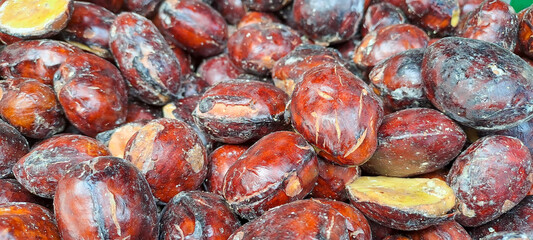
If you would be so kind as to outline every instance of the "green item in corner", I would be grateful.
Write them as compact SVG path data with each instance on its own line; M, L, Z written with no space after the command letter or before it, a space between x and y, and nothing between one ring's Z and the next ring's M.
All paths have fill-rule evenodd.
M533 0L511 0L511 2L510 4L514 9L517 13L526 8L532 5L533 4Z

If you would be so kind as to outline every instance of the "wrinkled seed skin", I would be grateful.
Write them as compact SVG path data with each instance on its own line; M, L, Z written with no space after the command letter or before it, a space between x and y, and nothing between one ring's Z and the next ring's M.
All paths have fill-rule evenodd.
M133 165L122 159L113 157L98 157L91 160L77 165L59 182L54 202L54 209L57 221L63 240L92 239L157 239L158 232L157 217L157 208L148 184L141 173Z
M318 154L328 160L340 165L361 165L369 159L377 148L377 132L383 117L383 105L381 101L363 81L355 76L342 66L336 65L323 65L307 72L303 77L303 81L296 86L289 108L292 125L304 138L320 150Z
M274 14L265 12L257 12L251 11L242 17L237 26L237 28L240 28L245 26L248 25L256 23L281 23L280 21Z
M22 41L6 46L0 53L0 76L5 77L23 77L36 79L50 86L53 86L53 78L54 74L59 67L66 59L69 55L82 52L82 50L64 42L57 41L53 40L43 39L41 40L34 40Z
M326 205L328 205L332 207L347 219L345 220L348 222L347 227L350 237L349 239L356 240L372 240L372 235L369 223L362 213L353 206L344 202L327 199L314 199L314 200Z
M110 154L106 147L95 139L86 136L71 134L60 134L47 139L39 143L31 149L31 151L19 160L13 167L13 172L17 180L29 191L39 196L47 198L53 198L58 181L66 175L69 170L77 164L99 156L109 156Z
M228 170L239 158L249 147L242 145L224 145L211 152L209 156L209 160L208 171L205 183L206 190L213 193L223 196L223 190L224 178Z
M201 129L217 141L229 144L238 144L257 139L270 133L285 128L285 124L283 115L288 98L287 94L282 91L271 84L255 81L233 80L235 81L222 82L207 90L201 98L193 113L194 120Z
M125 0L123 8L124 8L131 12L134 12L143 16L149 17L153 15L155 13L156 9L156 7L164 0Z
M519 21L518 44L522 54L527 56L533 60L533 7L531 6L520 12Z
M506 2L499 0L490 0L484 2L470 14L468 16L460 26L457 36L461 37L481 40L497 44L506 49L513 51L516 45L518 30L518 18L512 7Z
M513 137L496 135L482 138L476 141L457 157L447 177L447 182L457 196L457 209L459 213L456 218L457 222L464 226L474 227L491 221L508 211L522 200L531 188L533 181L533 161L528 150L521 141Z
M250 9L255 11L268 12L274 12L280 10L291 2L291 0L242 0L245 6Z
M228 32L227 25L223 17L217 11L207 4L196 0L181 0L177 1L171 0L165 0L160 6L157 14L154 19L154 22L161 32L169 37L178 46L194 55L201 57L207 57L216 55L223 52L228 38Z
M512 231L521 232L527 234L530 238L533 237L533 196L527 196L516 206L512 209L498 218L480 226L470 229L469 231L472 237L476 239L489 235L494 232L501 232Z
M466 126L481 130L500 130L512 127L533 117L533 81L533 68L526 62L509 51L494 44L477 40L454 37L442 39L429 46L424 54L422 65L422 78L424 83L426 95L435 107L456 121Z
M219 195L212 193L196 191L190 191L188 192L182 192L172 198L162 211L159 223L160 231L159 240L186 239L221 240L225 240L237 229L242 225L233 213L224 199Z
M392 56L378 63L369 73L369 79L374 92L383 99L384 107L391 111L396 111L408 108L417 107L430 107L431 104L425 95L421 72L421 65L424 52L424 49L410 49Z
M461 151L466 141L466 135L459 125L445 115L436 110L425 108L412 108L395 112L385 116L381 125L378 131L378 147L376 151L369 161L362 166L363 170L368 173L385 176L402 177L407 177L431 172L443 168L455 158Z
M135 13L123 13L118 15L111 27L110 34L110 45L112 53L124 77L129 85L132 95L146 103L154 105L163 105L168 102L174 97L176 97L180 89L180 84L182 77L180 63L159 31L151 21Z
M310 194L311 197L316 198L323 198L335 200L340 201L344 201L348 200L347 194L345 189L346 185L352 182L361 175L360 167L356 166L351 166L347 167L338 165L330 162L320 157L318 159L318 166L319 174L316 185L313 190Z
M60 240L61 238L52 213L47 209L39 205L32 203L15 202L13 203L6 203L0 204L0 232L2 232L2 239L29 239L52 240Z
M357 33L361 22L363 18L364 11L370 1L368 0L294 0L292 10L293 17L298 29L302 30L307 36L315 41L324 45L343 42L349 39Z
M0 114L3 119L14 127L25 136L36 139L44 139L62 131L65 127L66 122L60 104L53 89L49 86L35 79L23 78L9 78L4 81L0 81L0 88L2 88L2 95L0 101Z
M223 196L238 215L246 219L255 219L271 208L304 198L314 188L318 175L318 165L316 155L312 147L299 135L293 132L279 131L268 135L260 139L245 152L240 157L228 170L224 178Z
M163 118L154 120L148 123L130 138L125 150L125 159L133 163L145 177L149 184L155 197L161 202L165 203L181 191L196 190L203 182L207 173L207 156L205 147L195 131L186 123L182 121L174 119Z
M230 236L229 240L275 239L285 240L296 239L332 239L349 240L348 222L344 216L333 207L312 199L310 200L302 200L279 206L268 211L258 218L242 226L238 229Z
M407 19L402 10L399 8L387 2L381 2L369 6L369 8L367 9L363 19L363 24L361 29L361 33L364 38L369 32L375 31L383 27L384 27L396 24L402 24L407 23Z
M112 129L122 124L126 121L127 114L128 94L126 84L119 70L111 63L102 58L86 53L70 55L63 64L59 68L54 78L54 87L59 100L67 118L75 127L85 134L92 137L101 132Z
M451 221L437 225L432 226L423 230L408 232L407 234L411 240L470 240L472 239L468 233L461 225L454 221Z
M290 28L282 24L276 23L258 23L245 26L239 29L234 33L230 37L227 44L229 58L234 65L248 73L260 76L265 76L269 74L276 61L285 56L297 46L301 44L302 40L297 32Z
M101 6L104 7L110 11L116 13L117 11L118 13L121 8L123 4L124 0L82 0L86 2L91 2L93 3Z
M247 9L243 3L242 0L214 0L213 2L213 6L225 19L229 24L233 24L234 25L238 23L239 23L240 19L246 14L247 10Z
M429 38L423 30L411 24L395 24L377 30L366 35L361 42L354 54L353 61L359 66L370 69L380 61L399 53L409 49L426 48L429 41Z
M70 20L67 26L60 34L64 40L73 44L80 44L84 45L88 48L87 50L99 56L107 59L112 58L109 48L109 30L116 16L115 14L103 7L92 3L74 1L73 6L73 12Z
M22 157L29 152L29 144L25 137L17 130L13 127L4 121L0 121L0 178L4 178L11 174L13 165Z
M24 202L39 203L40 199L28 191L19 183L14 179L0 179L0 204L15 202Z

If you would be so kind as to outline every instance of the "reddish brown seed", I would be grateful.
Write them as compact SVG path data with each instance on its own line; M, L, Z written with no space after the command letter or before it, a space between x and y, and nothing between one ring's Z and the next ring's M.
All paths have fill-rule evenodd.
M47 139L34 146L30 152L19 160L13 167L13 172L17 180L28 190L34 194L42 197L49 198L53 197L56 189L57 183L72 167L81 162L87 161L95 157L102 156L108 156L110 154L106 147L95 139L81 135L67 134L60 134Z
M284 116L285 106L288 100L288 95L281 90L270 84L255 81L234 80L220 83L209 89L201 98L193 113L194 118L199 127L217 141L232 144L238 144L259 138L266 135L271 132L283 129L285 126Z
M524 198L533 185L533 161L529 151L520 140L512 137L497 135L478 139L456 158L447 177L447 181L456 194L458 202L457 209L459 213L455 219L463 226L478 226L495 219L512 208Z
M303 80L295 88L289 108L293 127L308 141L320 150L318 154L330 161L342 165L361 165L371 157L377 146L377 131L383 117L383 107L381 101L363 81L341 66L337 65L323 65L310 70L303 76Z
M332 207L337 211L346 219L347 223L347 227L349 234L349 239L356 240L368 240L372 239L372 236L370 226L367 220L361 212L351 205L343 202L326 199L314 199L323 204L328 205Z
M367 9L363 20L363 24L361 29L361 33L364 38L368 33L390 25L407 23L407 19L401 9L387 2L380 2L372 5Z
M78 129L83 133L92 137L101 132L112 129L124 123L127 115L127 109L128 95L126 84L119 70L111 63L101 58L91 54L85 53L70 55L59 68L54 78L54 88L63 109L68 120Z
M483 41L463 38L450 37L444 38L429 46L424 54L422 65L422 77L425 87L426 96L436 108L461 124L480 130L499 130L512 127L533 117L533 81L533 68L526 62L511 52L494 44Z
M54 202L54 209L59 229L63 240L92 239L157 239L158 234L157 217L157 207L148 184L142 174L130 163L122 159L113 157L98 157L77 165L59 182Z
M200 76L196 74L189 74L183 79L181 88L178 94L179 99L195 96L201 96L211 85Z
M533 58L533 5L520 12L519 19L518 43L521 53L529 57L529 58Z
M376 151L369 161L362 166L364 171L373 174L385 176L406 177L427 173L443 168L455 158L461 151L466 139L466 135L458 124L440 112L432 109L424 108L412 108L395 112L385 116L381 125L378 131L378 147Z
M214 0L213 2L213 6L225 19L229 24L233 24L234 25L238 23L239 23L240 19L246 14L247 10L242 1L243 0Z
M244 71L236 67L230 60L227 54L223 54L207 59L200 64L197 71L200 76L211 86L213 86L220 82L223 82L239 78L253 78L252 76L248 76Z
M193 69L194 67L192 63L192 58L190 55L180 48L171 43L169 43L169 44L177 59L180 64L182 76L185 76L193 73Z
M517 39L518 29L518 18L512 7L506 2L499 0L489 0L484 2L471 13L467 17L462 25L458 30L457 36L461 37L481 40L497 44L511 51L515 48Z
M511 128L494 132L485 133L485 135L489 135L494 134L499 135L503 135L515 137L522 141L526 147L530 150L531 153L533 153L533 119L530 120L526 122L523 122L516 126Z
M156 7L163 1L161 0L125 0L124 3L123 8L127 10L127 11L134 12L143 16L149 17L153 15L156 11Z
M421 73L421 65L424 53L424 49L410 49L392 56L378 63L369 73L369 79L375 93L383 99L385 108L391 111L398 111L406 108L419 107L430 107L431 104L424 94L423 83Z
M314 67L327 63L344 64L344 60L338 51L332 48L326 48L318 45L302 44L285 56L277 61L276 62L272 70L272 76L275 86L285 91L290 96L294 90L294 86L302 80L302 76L308 71Z
M228 38L227 25L223 17L209 5L201 1L193 0L181 0L177 1L171 0L164 0L160 7L157 14L154 19L154 22L158 27L162 33L166 35L178 46L194 55L202 57L207 57L216 55L222 52L225 47L226 42Z
M483 0L458 0L459 8L460 6L461 20L460 19L461 23L469 14L469 13L474 11L480 5L485 1Z
M95 138L108 148L111 156L122 158L124 159L124 153L128 142L135 133L142 128L146 124L143 122L135 122L131 123L124 124L116 128L97 134Z
M44 139L62 131L65 126L65 121L61 107L57 99L53 89L49 86L35 79L23 78L9 78L0 82L1 93L0 104L0 114L3 119L18 130L25 136L37 139Z
M242 226L230 236L230 240L274 239L287 239L288 236L292 237L297 236L302 239L349 239L348 222L341 213L331 206L312 199L310 200L300 200L271 209L258 218Z
M19 183L14 179L0 179L0 203L21 202L26 202L39 203L40 199L28 191Z
M246 7L247 7L252 10L256 11L265 12L274 12L280 10L291 2L290 0L242 0Z
M533 196L527 196L516 206L512 209L498 218L483 225L468 230L473 238L478 239L488 235L495 232L499 232L514 231L521 232L533 237Z
M74 1L73 6L73 11L72 16L67 26L60 34L64 40L85 50L107 59L111 59L112 56L109 50L109 30L116 16L115 14L103 7L95 4L83 2Z
M322 0L294 0L292 11L293 17L298 29L303 31L308 37L323 45L334 43L344 42L354 36L358 31L363 17L364 11L370 2L369 0L330 0L326 1Z
M128 12L118 15L110 30L110 44L111 50L124 77L128 81L132 95L149 104L158 105L163 105L177 95L180 89L180 82L182 78L180 63L163 37L151 21L137 14Z
M2 239L29 239L52 240L58 240L62 239L55 223L53 214L45 208L39 205L33 203L17 202L9 203L0 204L0 231L2 234Z
M372 238L376 240L382 240L386 239L386 237L394 235L400 231L390 228L386 227L377 223L372 221L368 221L371 228L372 234Z
M159 221L160 231L159 240L182 239L226 240L241 224L222 197L212 193L196 191L190 191L186 192L182 192L173 197L163 210Z
M331 199L339 201L344 201L348 200L347 195L345 188L347 184L351 183L355 179L361 175L360 167L356 166L352 166L348 167L337 165L319 157L318 160L318 166L319 174L316 185L313 190L310 194L311 197L316 198L324 198Z
M242 17L237 26L237 28L241 28L247 25L253 24L256 23L280 23L280 21L275 15L271 13L261 12L255 12L253 11L248 13Z
M228 170L248 148L248 146L240 145L224 145L212 151L209 156L209 160L208 171L205 183L206 190L208 191L223 196L223 188L224 178Z
M223 195L230 205L238 215L246 219L253 219L260 216L269 209L278 206L297 200L302 199L311 191L315 184L318 176L318 166L314 150L301 136L293 132L279 131L268 135L262 138L249 148L228 170L224 178L223 189Z
M53 76L56 71L69 55L83 51L66 43L53 40L43 39L41 40L34 40L17 42L7 46L0 52L0 75L5 78L10 77L24 77L36 79L50 86L53 86Z
M461 225L454 221L450 221L442 224L432 226L426 229L417 231L407 232L406 233L410 240L468 240L472 239L468 233Z
M424 48L428 45L429 38L425 32L416 26L408 24L397 24L395 25L391 25L369 33L363 38L354 55L353 61L358 65L365 68L371 68L377 64L380 61L394 55L409 49Z
M20 41L24 40L23 39L8 35L0 32L0 43L7 45Z
M445 168L441 168L441 169L431 172L423 174L416 176L419 178L436 178L441 180L446 181L446 178L449 171L449 169Z
M129 101L128 104L127 108L127 112L126 123L135 122L139 122L148 121L162 117L162 113L161 108L154 107L141 102L133 101Z
M266 76L274 66L275 62L285 56L297 46L301 44L302 40L297 32L286 26L278 23L258 23L245 26L239 29L234 33L230 37L227 45L229 58L233 64L246 72L257 75Z
M4 178L11 174L13 165L22 157L29 152L29 146L28 142L24 136L20 132L10 125L4 121L0 121L0 178Z
M196 132L186 123L179 120L163 118L151 121L142 127L130 140L126 146L124 155L125 159L133 163L141 172L146 177L155 198L165 203L181 191L196 190L203 182L207 173L207 159L206 150Z
M400 6L396 5L402 9L410 21L428 32L432 35L444 36L453 32L454 28L458 25L460 18L460 10L458 0L405 0L405 4L401 4Z
M91 2L95 4L99 5L113 12L119 12L123 4L124 0L83 0L81 1L87 2Z
M385 240L411 240L411 239L405 236L401 235L388 235L390 236L386 236L386 237L382 239Z

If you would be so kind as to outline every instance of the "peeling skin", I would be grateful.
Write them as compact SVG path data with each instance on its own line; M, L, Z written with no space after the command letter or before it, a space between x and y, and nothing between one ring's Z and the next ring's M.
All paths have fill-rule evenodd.
M359 148L363 142L366 136L367 132L368 129L365 129L363 133L358 139L355 145L346 152L344 156L345 157L349 156L351 154Z
M290 197L294 197L301 193L302 189L303 191L299 177L298 178L297 174L292 174L289 178L285 189L285 193Z
M129 152L125 154L131 156L132 162L141 172L146 173L154 169L155 165L154 159L152 159L152 153L154 149L154 143L160 132L164 131L165 127L158 123L153 122L148 124L138 131L137 135L133 141L132 146Z
M204 154L203 150L199 144L196 144L195 146L185 153L186 155L185 159L191 166L191 167L195 173L199 172L203 169L205 160L204 158Z

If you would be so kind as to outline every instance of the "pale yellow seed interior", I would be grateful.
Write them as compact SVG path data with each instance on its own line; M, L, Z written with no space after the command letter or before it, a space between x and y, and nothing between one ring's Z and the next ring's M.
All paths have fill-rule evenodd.
M3 26L16 29L41 29L55 20L59 16L65 12L68 6L68 0L7 0L0 7L0 22Z
M426 213L424 214L437 216L445 214L453 208L455 204L455 196L452 189L443 181L439 179L413 178L405 178L383 177L380 176L376 177L361 177L357 179L351 184L347 185L347 189L351 195L361 202L372 202L377 204L411 212Z

